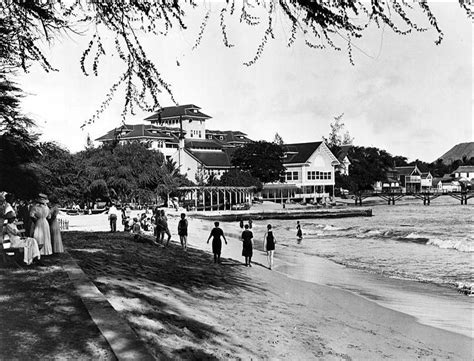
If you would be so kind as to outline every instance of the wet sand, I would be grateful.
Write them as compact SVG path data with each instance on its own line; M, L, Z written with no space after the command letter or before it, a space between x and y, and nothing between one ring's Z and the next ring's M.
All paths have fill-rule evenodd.
M264 254L256 251L254 268L244 267L240 243L236 238L238 231L227 231L229 244L223 246L223 265L213 265L210 246L205 243L212 225L208 222L190 219L190 249L186 253L181 250L176 235L177 214L169 217L170 228L173 235L173 244L166 248L135 242L130 235L121 233L109 234L106 215L70 217L71 230L92 229L105 231L92 233L66 232L64 236L68 250L87 274L105 295L117 311L127 320L155 357L159 359L322 359L375 359L390 358L402 360L418 358L425 359L472 359L473 351L471 338L418 323L415 318L383 307L368 299L343 290L288 278L278 271L268 271Z

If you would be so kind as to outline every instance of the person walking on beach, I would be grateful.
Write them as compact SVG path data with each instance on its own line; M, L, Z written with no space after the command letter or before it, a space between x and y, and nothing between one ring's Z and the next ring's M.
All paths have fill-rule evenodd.
M164 234L166 233L168 237L167 241L166 246L168 246L171 238L171 234L169 230L167 219L165 212L162 208L160 211L159 223L160 221L161 233L160 238L161 242L164 242Z
M154 231L156 239L156 242L160 242L161 240L161 228L160 211L157 206L154 212L154 219L155 227Z
M267 231L264 236L264 250L266 250L269 267L270 271L271 270L273 266L273 259L276 241L274 236L273 233L271 224L267 224Z
M207 241L207 243L209 243L209 239L213 238L212 244L212 248L214 256L214 263L220 263L220 258L222 245L221 236L224 240L226 245L227 245L227 241L223 231L219 226L219 222L214 222L215 228L213 228Z
M242 254L245 258L245 265L249 267L252 267L251 263L251 259L253 255L253 233L249 230L249 226L250 225L246 224L245 229L242 233L241 238L243 243Z
M110 225L111 232L116 232L116 226L119 213L118 209L116 208L114 203L112 203L108 211L108 217Z
M296 227L297 231L297 235L296 233L298 239L301 240L303 238L302 235L302 231L301 226L299 221L297 221L297 225Z
M179 222L178 223L178 235L179 235L182 248L185 251L187 251L187 244L188 226L188 222L184 213L181 213L181 218Z

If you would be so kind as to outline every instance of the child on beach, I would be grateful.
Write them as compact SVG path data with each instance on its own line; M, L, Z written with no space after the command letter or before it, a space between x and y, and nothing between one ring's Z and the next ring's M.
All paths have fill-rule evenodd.
M269 223L267 226L267 231L264 236L264 250L266 250L269 267L270 271L271 270L273 266L273 259L276 241L272 231L272 227Z
M227 245L227 241L222 229L220 228L219 227L219 222L214 222L215 228L213 228L207 241L208 244L211 238L213 238L212 247L213 252L214 256L214 263L220 263L220 259L222 243L221 238L221 236L224 240Z
M242 254L245 258L245 265L249 267L252 267L251 263L251 259L253 254L253 233L249 230L249 226L250 225L246 224L245 229L242 233L241 238L243 243Z
M297 231L297 235L296 233L298 239L301 240L303 238L302 235L302 231L301 226L299 221L297 221L297 225L296 227Z
M187 251L187 244L188 226L188 222L185 217L186 217L184 213L181 213L181 218L179 222L178 223L178 234L180 238L181 245L184 251Z

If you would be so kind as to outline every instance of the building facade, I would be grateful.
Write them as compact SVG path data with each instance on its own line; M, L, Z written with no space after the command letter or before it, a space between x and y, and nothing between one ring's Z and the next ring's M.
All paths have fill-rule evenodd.
M146 142L153 149L158 150L164 154L166 158L175 161L181 174L186 175L188 179L194 182L205 182L212 176L218 178L233 167L231 162L233 153L236 148L252 141L242 131L218 130L207 130L206 123L211 117L202 112L200 108L192 103L184 106L166 107L145 119L149 124L123 125L110 131L96 140L103 143L114 142L124 143L135 141ZM335 180L334 175L335 167L342 165L323 142L284 144L284 156L283 163L286 169L285 175L280 182L265 185L261 195L265 199L284 200L295 199L309 201L317 201L333 195Z
M265 184L262 191L262 198L279 202L285 202L293 200L300 200L306 202L319 202L329 197L334 195L335 177L334 178L335 169L340 163L324 142L312 142L310 143L303 143L287 144L283 145L284 149L284 153L283 164L286 168L284 176L279 183L273 183Z

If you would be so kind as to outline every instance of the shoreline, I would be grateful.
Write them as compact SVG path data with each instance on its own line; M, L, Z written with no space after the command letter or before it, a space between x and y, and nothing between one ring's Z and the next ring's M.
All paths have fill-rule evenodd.
M229 237L229 245L223 245L223 265L213 265L205 230L193 227L191 234L200 240L191 244L188 252L183 252L175 241L167 248L134 242L130 236L124 233L94 232L73 232L65 235L68 250L121 316L126 319L155 358L160 359L352 359L377 359L388 357L399 359L448 359L469 359L472 355L472 339L437 328L420 324L414 317L389 309L345 290L289 278L279 272L265 269L260 257L256 257L256 264L251 268L243 266L241 257L234 255L242 246ZM200 248L199 243L204 243L205 252Z
M449 297L457 296L454 290L442 289L448 294L447 298L433 290L438 286L414 281L392 279L388 277L374 274L343 266L321 257L313 258L313 270L304 269L298 270L298 264L288 260L279 260L281 252L276 251L276 270L281 269L285 275L291 279L307 281L313 284L327 285L350 292L357 296L366 298L370 301L388 309L398 311L418 318L420 323L448 331L453 331L460 335L472 337L472 328L467 327L460 331L456 329L456 318L464 323L463 315L447 316L451 321L446 325L437 318L437 311L433 307L433 300L445 304L450 301ZM200 249L210 253L210 246L205 243L213 224L208 220L194 218L192 214L188 214L190 218L190 231L189 244ZM230 257L238 262L242 262L241 251L241 244L238 240L241 231L237 224L223 224L224 231L227 236L233 238L228 246L223 245L223 257ZM176 233L176 228L179 212L168 212L170 228L173 237L173 241L179 243ZM96 224L88 230L108 230L108 223L105 214L91 217L102 217L100 224ZM262 265L266 265L266 256L256 248L253 259ZM458 295L463 304L470 304L469 297ZM415 308L408 303L410 299L420 303L420 307ZM307 274L323 275L314 279L308 279ZM426 305L431 312L426 313L421 305ZM83 223L80 228L87 229ZM256 240L261 232L257 231ZM277 264L282 261L287 264ZM72 229L76 228L73 223ZM78 220L77 216L72 218ZM257 229L261 226L257 225ZM406 287L410 292L406 291ZM450 324L454 323L454 327Z
M312 284L331 287L346 291L363 298L380 306L416 318L420 324L469 337L474 338L472 325L465 313L472 312L472 298L459 294L456 289L404 279L397 279L338 264L324 257L300 255L297 259L282 258L282 250L276 250L275 257L275 269L290 279L308 282ZM241 255L240 228L235 224L221 225L228 239L232 237L232 242L227 247L223 244L223 254L236 260L243 261ZM195 230L200 240L203 236L207 238L206 232L212 228L212 223L200 219L199 225L195 224ZM266 265L266 255L255 245L253 259L262 265ZM253 229L256 243L259 243L262 233L261 226L257 225L257 229ZM210 247L201 241L190 242L200 249L210 251ZM439 287L444 292L437 292Z

